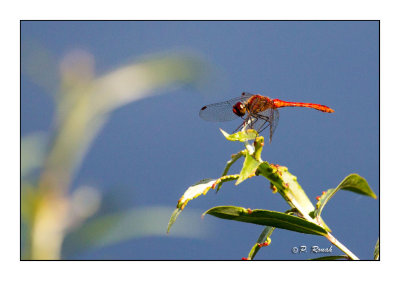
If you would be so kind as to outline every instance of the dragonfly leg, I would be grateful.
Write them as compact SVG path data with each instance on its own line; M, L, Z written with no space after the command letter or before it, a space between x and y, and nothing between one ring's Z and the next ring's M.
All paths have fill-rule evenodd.
M253 115L251 115L250 124L250 129L254 129L254 125L257 123L258 119L259 118Z
M263 131L264 130L269 127L270 123L269 122L269 117L267 116L259 116L264 122L260 127L259 133ZM269 123L266 125L264 124Z
M234 133L238 131L243 127L244 127L244 126L248 121L248 116L246 117L241 117L244 121L239 125L240 126L236 128L233 132Z
M245 120L244 122L239 125L240 126L236 128L233 132L234 133L238 131L239 131L240 128L243 127L246 122Z

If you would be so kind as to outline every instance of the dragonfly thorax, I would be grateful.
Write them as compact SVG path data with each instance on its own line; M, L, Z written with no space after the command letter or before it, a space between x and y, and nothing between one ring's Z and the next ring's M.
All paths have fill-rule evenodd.
M246 108L244 104L245 103L239 102L238 102L233 106L232 110L234 114L240 117L244 116L246 113Z

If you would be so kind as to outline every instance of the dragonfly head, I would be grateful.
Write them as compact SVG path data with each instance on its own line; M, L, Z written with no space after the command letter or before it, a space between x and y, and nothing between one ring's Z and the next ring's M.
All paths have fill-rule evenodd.
M242 102L238 102L233 106L232 110L234 114L240 117L244 116L246 112L246 108L244 104Z

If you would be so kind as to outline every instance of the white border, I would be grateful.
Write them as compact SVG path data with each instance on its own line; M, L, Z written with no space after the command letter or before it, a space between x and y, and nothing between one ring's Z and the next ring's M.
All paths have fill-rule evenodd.
M1 19L2 50L1 54L2 94L1 127L3 132L1 169L3 177L1 210L2 222L1 239L3 247L0 252L2 264L2 275L37 280L74 280L123 277L128 278L159 278L163 280L195 279L200 280L223 278L245 279L260 278L306 279L323 278L329 280L351 275L367 280L378 279L383 274L390 274L397 262L397 231L390 227L398 222L395 215L398 204L399 192L400 187L397 178L400 141L398 135L399 127L400 65L399 56L400 44L398 10L395 6L376 1L221 1L106 1L93 1L87 2L71 0L65 1L17 1L3 5ZM19 262L19 84L19 23L21 19L223 19L313 19L317 20L332 19L360 19L381 20L381 191L381 262L361 262L355 263L333 262L187 262Z

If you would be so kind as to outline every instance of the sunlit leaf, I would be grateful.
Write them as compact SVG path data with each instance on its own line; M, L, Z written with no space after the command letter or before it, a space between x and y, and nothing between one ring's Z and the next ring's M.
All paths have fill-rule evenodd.
M232 206L220 206L209 209L202 215L208 214L219 218L238 221L255 224L275 227L308 234L319 235L323 236L327 234L327 231L319 225L309 222L307 220L283 213L274 211L264 210L252 210L246 209L242 207Z
M182 211L182 209L178 208L176 208L172 214L168 223L167 230L167 232L168 234L172 226L175 222L177 218Z
M183 210L189 201L201 195L205 195L208 191L209 189L213 187L214 183L218 180L212 179L203 179L188 188L178 202L177 207Z
M376 199L377 197L376 195L369 186L367 181L362 177L357 174L352 174L348 176L339 184L337 188L354 192L360 194L372 197L372 198Z
M262 162L261 155L264 144L264 137L262 136L260 136L256 138L254 142L254 148L255 150L253 155L257 161Z
M251 129L244 131L240 131L232 134L228 134L228 133L221 129L220 130L227 140L232 141L237 141L244 142L246 141L255 139L258 135L257 131L252 129Z
M366 180L360 176L356 174L351 174L344 179L337 187L333 189L329 189L322 194L317 204L317 207L314 213L314 217L319 217L321 214L324 207L327 203L337 191L341 190L341 189L350 191L372 197L372 198L376 198L375 194L370 188Z
M296 209L304 218L313 219L310 215L315 210L314 206L298 182L297 177L293 175L289 172L287 167L282 166L278 165L270 164L264 160L258 167L256 174L262 175L268 179L276 189L282 196L291 207ZM330 231L329 227L326 225L322 219L318 220L322 226L323 225L326 230Z
M246 150L246 155L240 175L238 179L235 184L236 185L240 184L242 182L248 178L255 175L255 172L260 163L251 155Z
M227 161L225 168L223 172L222 177L226 175L229 171L230 167L239 159L243 156L247 155L246 154L246 150L243 150L231 156L231 160ZM222 182L221 182L217 184L217 193L222 185Z
M240 175L228 175L220 178L216 180L212 179L204 179L189 187L184 194L178 201L177 207L171 216L167 228L167 234L181 212L185 207L189 201L201 195L205 195L209 191L210 187L214 189L217 184L221 184L228 181L232 181L238 178Z
M177 207L172 214L169 221L167 228L167 232L168 234L172 226L175 222L177 218L189 201L203 194L204 196L208 191L209 189L213 187L217 180L213 179L204 179L189 187L184 194L179 200L177 206Z

